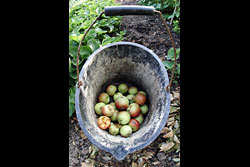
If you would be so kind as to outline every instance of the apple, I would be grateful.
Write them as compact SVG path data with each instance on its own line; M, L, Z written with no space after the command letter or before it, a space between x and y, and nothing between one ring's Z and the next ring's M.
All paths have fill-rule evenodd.
M142 114L138 114L140 115L134 118L135 119L139 122L140 126L141 125L144 119Z
M106 105L104 104L106 103L100 102L96 104L94 108L96 113L96 114L101 115L102 115L102 111L101 108Z
M111 124L109 128L109 133L112 135L117 135L119 133L119 129L120 129L117 125L111 122Z
M126 84L123 83L118 86L118 91L123 94L127 92L128 90L128 88Z
M127 110L131 116L132 117L136 117L140 114L141 110L140 112L140 107L137 103L133 103L131 104L130 104L128 108L127 109Z
M116 121L118 116L119 112L118 110L114 110L114 114L111 116L111 120L114 121Z
M99 102L104 102L102 103L108 104L110 100L110 98L108 94L106 93L101 93L98 98Z
M121 127L120 132L121 136L125 137L129 137L132 133L132 129L129 125L125 125Z
M97 119L97 123L99 128L104 130L109 128L110 124L111 126L111 121L109 117L105 116L101 116Z
M137 94L140 93L145 95L146 97L146 93L143 91L138 91Z
M123 126L117 123L115 125L120 128Z
M110 85L106 88L106 92L107 92L109 96L113 96L116 92L117 91L117 87L114 85Z
M119 124L124 125L129 123L131 117L129 113L126 111L120 111L117 117L117 122L118 120Z
M128 90L129 94L131 94L135 95L138 91L138 90L135 86L131 86Z
M123 96L123 94L119 92L118 92L116 93L115 93L113 97L113 98L115 102L118 98Z
M116 110L117 109L115 103L116 102L113 102L109 104Z
M146 96L144 94L138 93L137 93L135 97L135 102L140 105L143 105L146 101Z
M114 113L114 108L110 105L109 104L102 107L102 115L109 117L111 117Z
M144 105L140 106L141 112L144 116L148 111L148 106L146 104L142 104Z
M135 96L131 94L130 94L126 96L129 101L129 105L130 104L134 103L134 98Z
M123 96L121 97L119 97L115 102L116 108L119 110L126 110L127 109L129 105L129 101L128 101L127 97Z
M134 132L138 130L140 126L140 123L135 119L131 119L128 125L132 128L132 132Z

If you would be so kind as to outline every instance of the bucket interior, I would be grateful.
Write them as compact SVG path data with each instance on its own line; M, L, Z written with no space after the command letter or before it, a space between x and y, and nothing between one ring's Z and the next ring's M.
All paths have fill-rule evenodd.
M153 52L138 44L120 43L122 44L114 44L98 50L90 57L83 67L80 75L80 79L84 84L80 87L79 94L76 98L80 104L77 112L80 125L87 136L90 140L103 149L112 153L118 159L124 157L127 153L135 151L149 144L158 136L165 124L168 116L170 99L169 98L169 94L165 89L168 83L168 77L165 68L157 57ZM143 122L138 131L132 133L130 137L126 138L119 136L121 135L113 136L106 131L100 129L97 125L97 120L98 116L95 114L94 107L97 102L99 94L103 92L108 85L114 83L128 83L137 86L139 90L144 90L147 94L147 102L149 110ZM122 155L116 155L116 152L123 152L121 151L127 152Z

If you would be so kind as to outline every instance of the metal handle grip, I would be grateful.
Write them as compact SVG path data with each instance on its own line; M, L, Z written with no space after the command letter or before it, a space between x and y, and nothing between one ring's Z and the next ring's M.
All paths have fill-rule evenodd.
M147 6L133 5L125 5L121 6L111 6L105 7L104 12L106 16L115 16L132 15L153 15L154 13L154 9L155 11L154 7Z

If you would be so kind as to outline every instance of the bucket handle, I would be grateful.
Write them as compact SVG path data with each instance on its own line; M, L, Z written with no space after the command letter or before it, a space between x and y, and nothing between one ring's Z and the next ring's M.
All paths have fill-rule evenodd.
M102 11L99 15L93 22L90 26L85 32L79 44L77 54L77 72L78 88L82 85L82 81L79 80L79 55L81 46L84 39L89 31L93 26L96 22L96 21L100 19L103 14L105 13L106 16L115 16L120 15L118 16L129 15L152 15L155 13L159 14L163 22L167 32L170 38L172 45L174 49L174 66L172 70L171 78L169 83L166 87L166 91L170 91L171 83L172 85L175 70L176 66L176 50L174 41L169 28L166 23L161 12L154 9L154 7L145 6L133 5L124 5L122 6L111 6L105 7L104 11Z

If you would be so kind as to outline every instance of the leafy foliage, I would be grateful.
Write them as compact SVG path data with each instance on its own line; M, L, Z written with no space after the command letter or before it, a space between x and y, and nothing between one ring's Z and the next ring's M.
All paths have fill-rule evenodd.
M80 41L82 38L84 33L100 13L104 10L105 6L117 6L120 4L115 3L114 0L72 0L69 2L70 6L69 13L69 87L70 85L69 92L69 115L70 117L75 110L74 104L75 98L75 87L77 80L77 74L76 70L77 62L77 52ZM81 48L79 55L79 71L88 57L96 50L101 47L110 43L121 41L125 32L120 30L119 26L122 16L111 17L102 15L101 19L97 21L88 33L83 42Z
M180 33L180 29L179 25L180 19L180 1L178 0L139 0L139 4L141 5L152 6L157 10L159 10L163 13L163 17L168 20L170 21L173 17L173 31L177 33Z
M165 68L172 71L172 70L174 66L174 50L175 49L171 48L168 50L168 54L166 58L167 58L167 61L163 61L163 63L165 66ZM180 56L180 48L177 48L176 51L176 62L177 62L176 64L174 81L172 82L176 83L177 81L176 79L178 78L179 80L180 74L180 62L179 64Z

